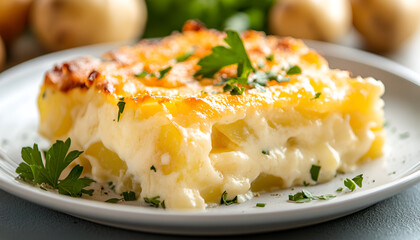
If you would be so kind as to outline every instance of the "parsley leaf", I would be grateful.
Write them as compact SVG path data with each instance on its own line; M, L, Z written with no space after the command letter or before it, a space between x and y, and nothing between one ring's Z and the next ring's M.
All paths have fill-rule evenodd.
M262 154L266 155L270 155L269 151L267 150L262 150Z
M154 171L155 173L157 171L154 165L153 164L150 168L150 170Z
M135 201L137 199L135 195L135 192L131 191L127 192L123 192L123 199L126 201Z
M321 92L317 92L314 97L309 100L314 100L319 98L321 94Z
M289 195L289 200L297 203L301 203L308 202L314 200L328 200L328 199L336 197L335 195L329 194L318 196L313 195L313 194L308 191L304 189L301 190L303 191L297 193L293 195Z
M228 206L229 205L234 204L232 203L237 203L237 196L236 196L231 200L227 200L227 195L228 195L226 191L225 190L222 194L220 202L220 204L224 204Z
M287 70L286 74L289 75L301 74L302 72L301 68L297 65L295 65L293 66Z
M45 167L37 144L33 144L33 148L27 147L22 148L21 154L24 161L17 167L16 171L23 180L37 184L47 184L56 189L61 194L77 197L82 195L82 193L91 195L93 191L84 189L86 187L90 185L94 180L85 177L80 179L83 170L83 166L77 165L73 168L65 179L59 180L59 178L65 168L84 152L75 150L68 153L71 144L71 140L69 137L65 142L57 140L45 154Z
M343 190L343 188L341 187L335 190L338 192L342 192Z
M117 122L119 122L122 112L123 113L125 106L126 103L124 101L124 97L120 98L119 99L119 103L118 101L117 105L119 109L118 111L118 115Z
M270 54L269 56L266 56L266 60L269 61L273 61L274 59L274 54Z
M105 201L105 202L112 203L116 203L123 200L126 201L133 201L137 200L136 195L135 197L135 192L131 191L127 192L123 192L123 194L122 192L123 198L112 198Z
M264 203L256 203L256 207L264 207L267 205Z
M107 200L104 202L112 203L116 203L122 200L121 198L112 198Z
M254 72L255 70L252 66L251 62L244 47L243 43L238 33L230 30L226 31L227 37L224 39L230 48L223 46L217 46L212 48L212 53L199 60L198 64L202 68L194 74L194 77L209 78L213 77L218 71L224 67L229 65L238 64L238 77L247 76L250 72Z
M163 69L159 71L159 75L158 79L161 80L172 68L172 66L170 66L168 67Z
M319 176L319 171L320 173L321 166L316 165L312 165L312 168L311 166L310 172L312 180L317 181Z
M194 51L189 51L185 53L181 55L179 55L176 59L175 58L176 62L180 63L178 62L183 62L187 60L189 58L194 54Z
M356 185L360 188L362 188L363 174L361 174L357 176L352 179Z
M144 201L150 205L151 206L157 208L159 208L159 204L162 208L164 208L165 210L166 206L163 199L162 203L160 200L159 200L160 196L156 196L151 198L146 198L145 196Z
M356 189L356 186L353 181L348 178L347 177L344 181L344 185L352 192Z

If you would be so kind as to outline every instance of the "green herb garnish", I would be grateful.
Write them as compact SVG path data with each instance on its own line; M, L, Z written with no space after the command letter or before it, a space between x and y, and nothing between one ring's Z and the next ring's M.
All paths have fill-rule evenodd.
M236 196L231 200L227 200L227 195L228 195L226 191L225 190L222 194L220 202L220 204L230 205L234 203L237 203L237 196Z
M136 195L135 197L135 192L131 191L127 192L123 192L122 194L123 198L112 198L105 201L105 202L112 203L116 203L123 200L126 201L133 201L137 200Z
M270 155L269 151L267 150L262 150L262 154L266 155Z
M269 61L273 61L274 59L274 54L270 54L269 56L266 56L266 60Z
M362 188L363 176L363 174L361 174L357 176L352 179L356 185L360 188Z
M144 201L150 205L151 206L156 208L160 208L159 207L160 204L162 208L166 208L166 206L163 199L162 203L159 199L160 197L161 196L157 196L150 198L146 198L145 196Z
M360 188L362 188L363 176L363 174L359 174L361 175L358 175L352 179L346 178L344 181L344 185L352 192L356 189L356 185Z
M116 203L122 200L122 198L112 198L107 200L104 202L112 203Z
M338 192L342 192L343 190L343 188L341 187L335 190Z
M304 189L302 189L302 191L297 193L293 195L289 195L289 200L297 203L301 203L308 202L314 200L327 200L331 198L334 198L335 196L331 194L322 195L320 196L316 196Z
M75 150L68 153L71 144L71 140L69 137L65 142L57 140L45 154L45 166L42 160L41 153L38 148L37 144L33 144L33 148L29 147L23 147L21 153L24 162L20 163L16 170L19 175L19 177L28 182L35 184L46 184L57 190L61 194L77 197L83 194L92 194L93 190L83 189L95 181L86 177L80 178L83 170L83 167L79 165L74 166L66 178L60 180L59 178L65 168L84 152Z
M124 97L120 98L119 97L119 102L117 103L118 109L118 115L117 122L119 122L122 112L123 113L125 106L126 103L124 101Z
M245 49L242 41L238 33L234 31L228 30L226 32L227 36L224 40L230 48L223 46L217 46L212 48L212 53L199 60L198 64L202 68L194 74L194 77L208 78L212 78L218 71L224 67L229 65L238 64L238 77L247 76L251 72L256 71L253 67Z
M267 205L264 203L256 203L256 207L264 207Z
M295 65L291 67L287 70L286 74L289 75L301 74L302 72L301 68L297 65Z
M172 66L170 66L168 67L163 69L159 71L159 76L158 78L159 80L163 78L172 68Z
M150 168L150 170L154 171L155 173L156 171L156 169L154 165L153 164Z
M189 51L185 53L181 55L179 55L176 59L175 58L176 62L180 63L178 62L183 62L187 60L189 58L194 54L194 51Z
M352 192L356 189L356 186L354 182L348 178L347 177L344 181L344 185Z
M151 74L145 71L142 72L137 74L135 74L135 77L139 78L143 78L147 76L151 76L149 75Z
M319 98L321 94L321 92L317 92L314 97L309 100L314 100Z
M317 181L319 176L319 171L320 173L321 166L316 165L312 165L310 171L311 176L312 180Z
M135 201L137 199L135 195L135 192L131 191L127 192L123 192L123 199L126 201Z

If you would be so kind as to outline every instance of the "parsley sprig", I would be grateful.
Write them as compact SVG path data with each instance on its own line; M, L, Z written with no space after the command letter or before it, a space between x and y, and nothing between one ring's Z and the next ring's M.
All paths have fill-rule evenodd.
M356 185L360 188L362 188L363 176L363 174L361 174L351 179L347 178L344 180L344 184L351 192L355 191L356 187Z
M60 180L59 177L67 166L77 158L84 152L75 150L68 153L71 144L71 140L69 137L65 142L57 140L45 154L45 166L43 161L37 144L34 144L33 147L23 147L21 153L24 162L20 163L16 170L20 178L33 184L45 184L55 189L57 189L60 194L68 195L74 197L78 197L82 195L82 193L92 195L93 190L83 189L95 181L86 177L80 178L83 170L83 166L77 165L72 169L66 178Z
M199 60L198 65L202 67L193 76L199 80L203 78L212 78L214 74L221 70L223 67L231 65L237 65L237 73L235 77L224 79L216 85L223 85L223 91L228 92L232 95L242 95L245 89L244 85L249 85L261 91L265 91L263 88L267 86L268 82L273 80L280 83L289 81L291 80L278 72L270 71L268 72L258 71L253 67L242 41L238 33L234 31L227 31L227 37L223 40L228 44L229 48L225 46L217 46L212 48L212 53ZM286 70L286 74L289 75L300 74L302 71L299 66L295 65ZM272 54L265 59L268 61L274 61L274 55Z
M130 191L126 191L128 192L123 192L122 195L124 197L120 198L112 198L105 201L105 202L112 203L116 203L123 200L126 201L133 201L137 200L135 193L136 192Z
M228 194L225 190L222 194L220 202L220 204L228 205L226 206L239 202L237 201L238 199L236 195L233 199L230 200L227 200L227 196Z
M161 197L159 196L154 196L156 197L149 198L145 197L144 200L146 203L153 207L158 208L159 208L160 205L163 209L166 209L165 200L161 201L159 198Z
M297 203L301 203L308 202L314 200L328 200L328 199L336 197L335 195L329 194L318 196L313 195L313 194L308 191L304 189L301 190L303 191L297 193L293 195L289 195L289 200Z

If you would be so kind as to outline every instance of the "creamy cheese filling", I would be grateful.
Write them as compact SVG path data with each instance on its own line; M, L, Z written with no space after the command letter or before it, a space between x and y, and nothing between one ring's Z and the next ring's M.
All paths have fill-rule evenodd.
M372 121L356 127L352 126L351 119L359 116L334 112L322 117L305 117L292 108L285 111L274 108L246 112L213 122L200 123L187 127L181 126L163 111L159 112L148 118L139 120L140 112L134 109L126 109L118 122L117 118L118 108L104 99L101 95L71 109L71 127L66 135L72 139L73 148L85 151L79 161L94 179L103 183L111 181L115 184L118 192L133 190L140 194L140 198L160 196L168 208L188 208L203 209L210 203L217 203L225 190L229 199L238 196L240 202L252 197L251 191L264 191L301 185L305 182L315 184L310 175L311 165L321 165L318 182L330 181L339 170L345 172L354 170L370 149L375 139L382 138L381 133L373 130L378 124ZM41 133L55 128L45 123L40 129ZM376 107L381 109L381 99Z

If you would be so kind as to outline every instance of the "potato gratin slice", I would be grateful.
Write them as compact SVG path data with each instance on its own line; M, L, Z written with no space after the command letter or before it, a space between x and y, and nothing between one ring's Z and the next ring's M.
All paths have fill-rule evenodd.
M56 66L46 74L39 98L40 121L39 132L52 142L70 137L73 143L72 148L84 151L77 163L84 166L84 173L101 183L114 182L116 192L135 191L140 201L157 196L164 200L167 208L178 209L203 209L211 203L220 203L221 196L227 194L227 200L236 197L240 203L253 196L252 192L267 191L309 183L314 184L331 180L338 172L352 171L364 161L381 156L384 142L383 124L384 120L382 95L384 91L383 83L372 78L350 77L350 72L330 69L326 60L299 40L267 36L260 32L246 31L241 36L246 51L244 61L228 60L234 55L215 56L215 50L234 52L226 33L206 29L197 22L186 22L182 33L175 33L158 41L144 40L132 47L127 46L106 54L101 59L91 58L76 59ZM201 59L212 54L216 59L212 64L226 64L222 68L203 66ZM310 170L313 164L321 167L317 181L312 178ZM205 67L216 74L201 74ZM247 66L246 54L250 60Z

